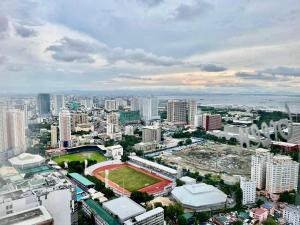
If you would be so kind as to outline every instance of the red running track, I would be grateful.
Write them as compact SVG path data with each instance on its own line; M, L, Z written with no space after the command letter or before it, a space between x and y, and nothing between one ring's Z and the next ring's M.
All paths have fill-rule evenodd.
M173 183L171 181L160 176L154 173L152 173L146 170L132 165L127 163L122 163L124 164L117 164L105 166L99 168L94 171L93 172L93 176L102 181L105 182L105 178L100 175L100 173L106 170L113 170L125 166L130 167L136 170L156 178L160 180L160 182L150 185L138 190L138 191L145 192L149 194L157 194L163 192L165 187ZM117 184L109 180L108 182L109 186L124 194L129 195L132 193Z

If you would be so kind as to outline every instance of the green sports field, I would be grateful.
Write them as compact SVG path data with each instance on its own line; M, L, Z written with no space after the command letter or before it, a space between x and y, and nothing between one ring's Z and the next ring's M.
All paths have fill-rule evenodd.
M115 169L109 171L109 180L117 184L121 187L123 187L127 190L131 192L136 191L147 186L160 182L160 180L154 177L153 177L127 166L126 166ZM105 178L105 173L101 171L100 175Z
M68 154L60 156L53 158L53 159L56 163L60 163L66 161L66 162L75 161L81 161L81 162L85 160L86 159L96 160L97 162L101 162L106 160L106 158L98 152L94 151L83 151L85 152L81 152L72 154Z

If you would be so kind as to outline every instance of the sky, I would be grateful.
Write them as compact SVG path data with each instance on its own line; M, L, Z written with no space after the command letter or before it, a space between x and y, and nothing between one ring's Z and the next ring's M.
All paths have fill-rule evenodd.
M142 92L146 90L159 91L215 93L251 93L300 94L300 7L299 0L144 0L111 0L107 1L93 0L76 1L72 0L0 0L0 93L52 92L73 90L90 91L122 90L127 91L133 90Z

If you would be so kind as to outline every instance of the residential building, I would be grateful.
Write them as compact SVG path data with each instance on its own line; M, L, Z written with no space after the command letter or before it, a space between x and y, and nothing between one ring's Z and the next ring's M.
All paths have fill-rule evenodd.
M197 104L196 100L188 100L187 103L187 121L188 125L194 127L195 123L195 117L197 113Z
M51 147L54 148L58 147L58 127L53 125L51 125Z
M111 157L114 159L118 159L120 160L123 154L123 147L120 145L113 145L115 146L104 147L106 148L101 150L106 150L106 156Z
M112 113L107 114L106 129L107 133L106 131L107 136L108 136L112 139L116 140L121 138L122 137L122 133L120 132L119 119L118 114L114 112L110 112Z
M71 147L72 143L71 142L71 115L69 111L67 110L62 110L59 114L59 129L60 143L60 147L65 148Z
M194 126L195 128L199 128L203 127L203 119L202 121L203 117L202 114L196 114L194 120Z
M141 119L147 123L152 120L159 119L158 110L158 99L155 97L143 97L139 99L139 110L141 117Z
M167 104L167 121L172 123L175 125L186 125L187 123L187 102L182 100L169 100Z
M88 123L88 115L86 113L80 112L75 112L71 114L71 127L72 131L75 131L75 129L78 125L79 124L84 124Z
M139 111L140 108L139 103L139 98L137 97L133 97L130 101L131 112L132 111Z
M53 96L53 115L59 115L60 111L65 108L65 99L63 95L57 95Z
M266 185L266 163L271 159L273 155L269 150L261 148L257 148L259 149L256 149L256 154L251 157L251 180L255 182L258 189L264 189Z
M149 142L157 142L157 143L161 142L161 129L160 127L152 126L146 126L148 127L144 127L142 131L142 142L146 143Z
M109 112L118 110L117 105L117 104L116 100L105 100L105 110Z
M0 164L2 164L2 166L7 159L8 159L8 148L7 131L6 112L6 107L5 109L4 105L0 104Z
M292 132L291 136L288 140L289 143L298 144L300 145L300 123L292 123Z
M6 112L6 120L7 124L6 128L7 132L7 137L8 149L12 149L13 151L13 155L17 155L25 152L26 150L25 122L25 115L24 111L17 109L11 109Z
M287 205L285 209L283 211L283 218L285 219L288 224L295 225L300 225L300 208L299 206L291 205Z
M216 114L212 115L208 114L204 114L203 117L203 126L204 130L208 131L211 130L218 130L222 128L222 118L220 114Z
M50 94L44 93L40 93L42 94L38 94L37 99L37 107L39 115L45 115L50 114Z
M266 190L270 193L282 193L286 191L297 191L298 183L299 162L293 161L291 157L283 155L276 155L269 161L267 161L266 166Z
M242 190L243 199L242 200L243 205L254 204L256 200L256 183L255 181L247 180L243 177L241 177L240 182L240 187Z

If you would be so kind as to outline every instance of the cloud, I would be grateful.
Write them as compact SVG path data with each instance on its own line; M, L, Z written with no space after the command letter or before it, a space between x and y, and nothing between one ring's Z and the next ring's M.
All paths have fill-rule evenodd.
M135 0L139 3L150 7L154 7L159 5L165 0Z
M13 64L11 65L9 65L5 68L9 71L14 72L19 72L23 70L23 67L21 65Z
M95 63L95 60L92 55L100 51L102 46L104 50L106 47L98 44L85 41L77 39L73 39L68 37L65 37L60 40L46 48L46 51L52 52L52 58L58 61L69 62L91 63Z
M65 37L60 40L46 48L46 51L52 52L53 59L60 61L71 62L94 63L95 61L94 57L104 57L109 63L113 64L121 61L126 62L130 64L140 64L156 66L171 66L183 64L180 60L177 60L171 57L162 56L158 56L150 52L146 52L145 50L141 49L111 48L104 44L100 42L91 42L86 40L72 39L74 38Z
M271 68L259 71L261 72L270 74L275 75L292 76L300 76L300 68L298 67L278 67L274 68Z
M226 71L227 69L227 68L220 66L212 64L205 64L207 65L203 65L201 68L202 71L211 72L219 72Z
M189 4L183 3L178 6L172 14L171 17L175 20L188 20L193 19L196 17L202 16L202 15L213 8L213 6L207 2L203 0L195 0L193 4Z
M18 35L24 38L33 37L38 35L38 34L35 30L22 25L15 25L15 30L17 34Z
M6 37L7 37L7 35L9 28L9 22L7 18L8 17L2 16L0 14L0 39L2 39Z
M5 64L8 60L6 56L0 56L0 65L1 65Z
M237 72L235 75L236 77L247 80L276 80L276 77L275 76L271 74L267 74L258 72Z

